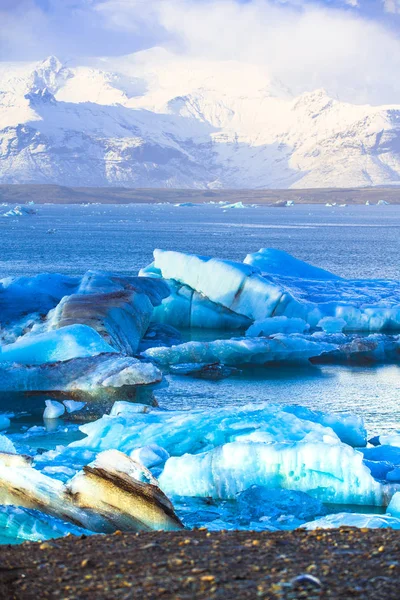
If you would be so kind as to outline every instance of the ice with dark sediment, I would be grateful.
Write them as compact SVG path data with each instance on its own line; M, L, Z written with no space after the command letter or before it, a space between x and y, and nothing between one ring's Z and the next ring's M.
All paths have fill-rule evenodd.
M99 454L93 462L87 465L73 477L65 483L38 470L28 462L21 464L19 455L10 454L6 455L0 453L0 504L22 507L41 511L46 514L96 532L110 532L120 529L134 531L158 529L177 530L183 527L170 502L160 489L152 475L144 466L118 451L112 450Z

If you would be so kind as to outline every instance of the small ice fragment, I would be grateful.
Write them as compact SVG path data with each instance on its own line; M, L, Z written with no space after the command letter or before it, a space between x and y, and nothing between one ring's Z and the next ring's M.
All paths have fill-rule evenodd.
M324 332L329 333L341 333L347 324L345 320L341 318L329 317L325 317L318 322L317 327L321 327Z
M49 399L45 401L46 407L43 414L43 419L56 419L63 415L65 411L65 406L59 402Z
M156 444L149 444L149 445L134 449L130 454L130 458L143 464L145 467L150 468L158 465L166 461L171 455L164 449Z
M82 402L70 400L65 400L67 401L63 401L63 403L68 413L71 413L76 412L82 409L86 404L86 402Z

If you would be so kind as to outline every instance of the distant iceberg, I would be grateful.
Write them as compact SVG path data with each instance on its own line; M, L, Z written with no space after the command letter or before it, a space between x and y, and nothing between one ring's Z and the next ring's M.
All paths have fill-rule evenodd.
M31 216L37 214L37 213L36 209L31 206L25 205L18 205L6 212L1 216L6 217L12 217Z

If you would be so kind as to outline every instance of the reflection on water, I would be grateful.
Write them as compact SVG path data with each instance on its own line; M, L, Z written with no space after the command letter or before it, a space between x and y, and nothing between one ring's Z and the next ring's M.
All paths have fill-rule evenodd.
M244 404L251 402L267 402L273 404L300 404L312 409L335 412L348 411L360 414L364 417L369 433L373 434L400 429L400 367L396 366L358 367L330 366L303 368L277 367L246 369L239 375L216 382L212 382L184 377L168 376L169 387L157 392L157 398L163 408L182 408L211 407Z

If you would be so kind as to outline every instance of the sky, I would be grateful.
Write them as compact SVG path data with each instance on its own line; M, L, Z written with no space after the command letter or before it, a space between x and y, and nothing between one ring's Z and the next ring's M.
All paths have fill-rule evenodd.
M400 85L397 81L400 70L400 0L0 0L0 61L39 60L53 54L64 61L81 60L87 57L126 55L159 45L182 56L218 60L239 60L263 65L271 76L280 79L296 93L323 87L339 98L358 102L383 103L400 103Z

